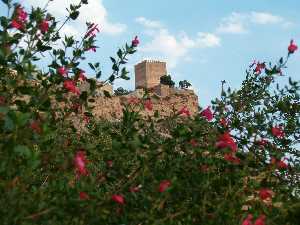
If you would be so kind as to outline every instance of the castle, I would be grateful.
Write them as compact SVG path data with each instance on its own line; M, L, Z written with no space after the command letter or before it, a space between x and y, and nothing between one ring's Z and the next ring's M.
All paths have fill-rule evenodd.
M122 117L123 111L122 112L124 106L129 103L131 98L135 98L139 99L143 97L146 88L150 92L150 96L153 106L153 111L146 111L142 112L142 116L153 116L156 110L162 117L169 116L173 113L179 110L184 106L188 108L192 115L198 112L198 99L193 90L185 89L180 89L161 84L160 79L162 76L167 75L167 67L165 62L154 60L145 60L135 65L135 90L126 95L120 96L114 96L112 86L108 85L101 87L101 91L105 90L112 95L110 98L106 97L100 94L95 100L93 104L93 112L95 117L110 119L118 119Z

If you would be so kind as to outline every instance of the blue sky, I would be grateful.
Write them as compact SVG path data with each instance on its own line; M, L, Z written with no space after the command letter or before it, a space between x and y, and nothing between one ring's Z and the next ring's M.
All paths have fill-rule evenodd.
M101 29L98 39L99 48L96 53L90 53L87 57L93 62L100 61L103 67L104 77L110 73L110 64L109 57L114 55L118 47L122 46L126 41L130 41L137 34L141 42L138 53L129 59L128 69L132 72L130 81L116 82L115 87L122 86L129 89L134 89L134 82L133 65L144 59L158 59L168 62L168 71L177 82L184 79L190 80L199 98L199 103L203 107L220 94L220 80L226 80L228 85L234 88L238 88L245 76L245 71L250 63L255 59L262 61L273 61L286 54L289 41L293 38L300 46L300 0L287 0L283 1L275 0L194 0L181 1L177 0L169 1L153 0L149 1L141 0L122 1L118 0L89 0L90 5L84 8L78 22L69 24L63 32L76 35L83 33L84 21L98 22ZM290 59L289 68L285 70L286 74L296 80L300 80L300 53L298 52ZM50 6L50 11L55 15L62 18L66 5L79 0L54 0ZM19 2L26 5L44 5L45 0L24 0ZM285 84L286 77L282 77L278 81ZM0 8L1 15L3 15L3 4Z

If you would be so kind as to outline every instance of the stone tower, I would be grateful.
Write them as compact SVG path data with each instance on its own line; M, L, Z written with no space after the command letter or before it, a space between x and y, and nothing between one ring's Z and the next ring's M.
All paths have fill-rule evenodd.
M164 62L152 60L145 60L140 63L136 65L135 66L135 88L147 88L147 89L155 87L160 84L160 77L167 74L166 63Z

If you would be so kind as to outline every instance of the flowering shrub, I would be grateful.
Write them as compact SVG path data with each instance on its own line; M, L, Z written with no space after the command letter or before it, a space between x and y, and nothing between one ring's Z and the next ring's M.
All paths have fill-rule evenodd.
M144 99L130 98L121 122L96 121L93 117L87 101L89 96L93 96L96 81L86 77L82 67L86 51L97 51L95 37L101 29L101 25L87 23L87 30L79 42L73 37L59 37L61 28L55 18L44 9L34 8L28 13L21 5L13 4L11 0L2 0L8 7L8 17L1 16L0 47L0 173L1 207L0 212L1 224L165 224L239 224L243 225L286 224L294 225L300 221L299 188L299 136L300 128L299 83L291 80L286 87L272 86L278 76L282 76L288 58L298 50L294 40L290 44L286 60L282 59L274 66L256 62L251 65L241 88L234 91L222 89L221 98L213 101L212 105L193 117L185 105L172 117L162 120L156 112L154 118L142 119L138 111L133 111L131 107L138 107L142 110L153 110L152 102L146 95ZM118 50L116 58L111 57L113 71L103 83L113 83L115 79L129 79L125 65L129 55L134 53L140 41L136 36L130 44ZM78 5L71 5L64 23L78 18L80 7L89 1L81 0ZM47 70L41 70L36 62L49 52L52 57ZM88 63L98 79L102 77L99 63ZM90 91L80 91L77 83L84 80L90 84ZM74 125L78 122L85 125L81 129ZM52 48L61 40L61 48Z

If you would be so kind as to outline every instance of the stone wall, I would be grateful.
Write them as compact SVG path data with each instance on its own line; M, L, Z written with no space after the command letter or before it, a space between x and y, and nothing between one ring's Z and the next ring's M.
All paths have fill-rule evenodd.
M147 116L154 116L155 111L157 111L161 117L166 117L170 116L179 111L182 107L186 106L191 113L191 115L195 115L198 111L198 98L192 90L178 90L172 89L170 95L166 96L160 96L155 93L150 94L153 106L153 110L142 110L141 115L146 117ZM117 120L122 118L122 109L134 99L142 100L136 97L143 95L140 93L134 93L124 96L112 96L111 98L105 97L97 97L93 103L91 103L94 107L93 112L94 116L99 119ZM140 107L131 107L136 110Z

